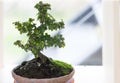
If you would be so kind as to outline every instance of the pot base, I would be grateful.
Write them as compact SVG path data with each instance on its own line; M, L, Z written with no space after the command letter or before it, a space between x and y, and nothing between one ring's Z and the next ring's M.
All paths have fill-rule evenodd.
M74 79L73 78L71 79L67 82L65 83L74 83ZM14 83L18 83L15 79L14 82Z

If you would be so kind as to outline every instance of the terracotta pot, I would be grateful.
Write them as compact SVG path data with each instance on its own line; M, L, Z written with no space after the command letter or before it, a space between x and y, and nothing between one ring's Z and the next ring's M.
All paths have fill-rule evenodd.
M72 77L70 80L65 83L74 83L74 79ZM14 83L18 83L18 82L14 80Z
M50 78L49 80L49 78L43 79L31 79L19 76L20 75L16 75L12 70L12 75L15 81L14 83L74 83L74 81L72 77L73 77L75 71L73 70L70 74L63 76L54 78Z

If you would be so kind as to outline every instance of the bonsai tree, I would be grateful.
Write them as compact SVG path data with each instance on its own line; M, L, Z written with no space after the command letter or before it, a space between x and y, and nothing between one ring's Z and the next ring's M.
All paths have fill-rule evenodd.
M26 43L22 43L22 40L18 40L14 42L14 44L20 47L26 51L26 52L31 51L34 55L36 57L29 61L25 61L23 62L18 66L14 69L14 72L18 75L29 78L48 78L57 77L69 74L73 69L72 66L66 63L56 60L54 60L48 57L43 54L42 53L43 50L49 47L58 47L60 48L65 46L64 39L62 35L61 34L57 34L53 36L48 33L48 31L56 31L60 30L64 28L64 22L62 20L59 22L56 21L54 17L50 14L49 15L48 10L51 10L50 5L51 4L43 3L41 1L35 5L35 7L38 11L37 15L37 19L30 18L26 21L24 22L20 22L18 21L13 23L20 33L21 34L26 34L28 38L27 39Z
M27 19L29 20L25 22L20 22L18 21L13 23L20 33L21 34L26 34L28 38L27 42L24 45L21 40L17 40L17 41L13 43L16 45L17 45L23 49L27 52L27 51L31 51L34 54L35 58L39 58L41 59L41 63L47 62L45 61L50 59L49 58L42 54L41 51L42 51L46 48L51 47L58 47L60 48L65 46L64 39L62 35L61 34L57 34L53 36L52 36L48 33L46 32L49 31L53 31L60 30L64 28L64 22L62 20L59 22L57 22L53 16L49 13L48 14L48 10L51 10L50 4L43 4L41 1L35 5L35 7L38 11L37 15L37 19L31 18ZM35 21L38 21L39 24L36 24Z

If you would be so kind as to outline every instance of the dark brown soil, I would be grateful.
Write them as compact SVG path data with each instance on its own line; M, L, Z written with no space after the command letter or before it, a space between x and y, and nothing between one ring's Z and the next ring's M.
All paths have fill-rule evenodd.
M34 78L38 79L43 78L50 78L62 76L66 74L69 74L73 69L74 68L70 68L66 69L66 68L59 65L58 66L52 63L51 61L52 59L45 62L46 63L41 64L41 60L40 62L39 58L35 59L31 59L33 60L23 62L21 65L17 66L14 70L14 72L18 75L29 78Z

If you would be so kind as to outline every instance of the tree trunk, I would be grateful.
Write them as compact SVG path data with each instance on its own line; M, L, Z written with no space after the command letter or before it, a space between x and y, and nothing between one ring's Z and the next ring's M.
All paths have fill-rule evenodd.
M39 53L38 57L40 58L42 64L43 63L44 63L49 60L49 58L40 52Z

